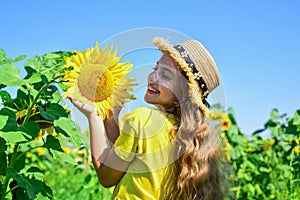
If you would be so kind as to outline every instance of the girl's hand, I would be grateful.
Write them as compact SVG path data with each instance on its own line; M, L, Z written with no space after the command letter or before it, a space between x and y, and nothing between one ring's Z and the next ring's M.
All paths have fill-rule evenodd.
M92 105L81 103L83 102L78 101L73 99L73 97L69 97L71 96L67 97L77 109L81 112L88 118L94 115L96 115L96 110Z

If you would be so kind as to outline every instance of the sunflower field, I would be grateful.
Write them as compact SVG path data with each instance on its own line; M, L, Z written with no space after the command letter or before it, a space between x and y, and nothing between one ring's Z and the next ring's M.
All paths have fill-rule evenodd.
M27 59L23 56L12 59L6 57L4 50L0 49L0 196L0 200L13 199L41 199L110 199L114 188L104 189L99 183L91 161L91 156L87 146L89 139L88 131L81 132L80 128L71 118L71 113L62 94L69 88L64 84L67 71L66 64L75 54L74 52L55 52ZM210 113L211 120L219 123L222 131L221 135L225 143L224 152L233 169L229 177L232 182L231 191L237 199L300 199L300 109L295 111L294 116L290 118L275 109L270 112L270 119L265 123L264 127L254 132L250 137L241 131L231 108L227 110L218 107ZM21 69L14 64L17 62L24 62L25 77L21 77ZM15 95L11 92L11 88L17 91Z

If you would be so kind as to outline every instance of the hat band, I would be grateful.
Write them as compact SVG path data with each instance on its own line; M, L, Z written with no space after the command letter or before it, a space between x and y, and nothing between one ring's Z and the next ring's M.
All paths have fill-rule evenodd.
M192 70L192 72L194 76L193 78L196 80L200 88L202 89L204 98L203 101L204 104L208 107L210 107L209 103L207 102L205 98L208 96L209 92L205 82L204 81L200 72L196 69L195 65L191 59L190 58L187 51L180 45L179 44L174 46L174 48L179 52L181 56ZM189 79L186 74L183 75L187 76L185 77Z

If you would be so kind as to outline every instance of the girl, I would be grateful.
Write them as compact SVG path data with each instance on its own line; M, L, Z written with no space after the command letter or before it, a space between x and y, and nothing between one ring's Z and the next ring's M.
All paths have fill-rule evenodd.
M152 72L148 75L148 88L144 97L145 102L156 105L156 108L140 107L123 117L119 124L114 119L113 114L117 120L118 112L112 113L110 118L103 121L96 113L94 108L71 98L72 103L88 118L90 130L90 139L93 162L100 183L105 187L115 186L113 199L212 199L216 200L224 198L225 187L223 174L220 170L222 162L222 155L220 151L220 144L219 135L208 123L208 105L206 98L211 91L219 85L220 77L215 62L207 50L198 41L190 40L174 46L161 38L155 38L153 42L163 54Z

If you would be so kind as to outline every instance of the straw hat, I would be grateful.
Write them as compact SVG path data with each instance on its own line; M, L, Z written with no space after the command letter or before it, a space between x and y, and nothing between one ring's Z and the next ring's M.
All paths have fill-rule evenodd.
M208 94L220 84L220 78L218 70L215 62L211 55L201 43L195 40L189 40L182 43L174 46L164 39L159 37L153 38L153 44L157 46L160 51L165 52L169 52L170 56L176 61L178 62L185 74L189 82L189 95L193 103L197 104L203 112L205 118L209 117L208 116L208 109L209 105L206 100Z

